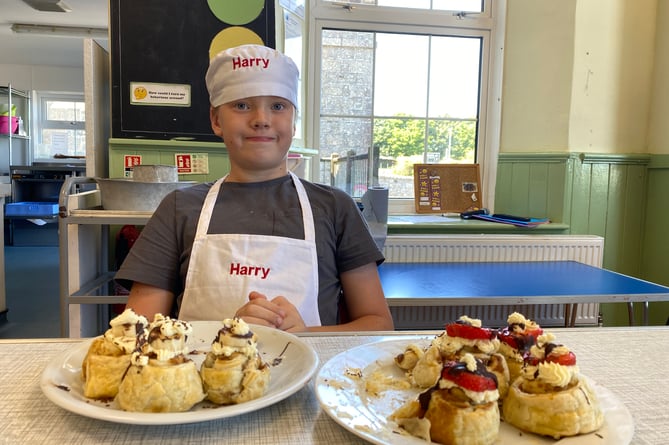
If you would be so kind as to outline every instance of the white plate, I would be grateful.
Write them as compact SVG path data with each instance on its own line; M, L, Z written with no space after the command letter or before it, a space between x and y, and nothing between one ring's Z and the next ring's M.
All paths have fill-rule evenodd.
M403 373L393 362L394 357L405 350L406 346L411 343L427 346L432 337L418 339L412 337L378 342L357 347L339 354L327 362L318 373L315 384L316 394L323 409L332 419L354 434L374 444L387 445L404 444L425 445L426 441L409 435L398 428L395 422L388 420L389 415L401 405L417 396L419 389L389 389L375 396L364 390L367 384L378 382L403 381ZM556 440L523 432L501 421L497 444L537 445L548 444L581 445L628 445L634 433L633 419L626 407L607 389L589 380L599 398L605 417L604 425L595 433Z
M115 402L104 402L92 400L83 396L83 383L81 377L81 365L92 339L76 346L66 354L55 359L44 369L40 383L41 388L46 397L56 404L65 409L84 416L120 423L151 425L162 425L198 422L234 416L263 408L285 399L302 388L316 372L318 365L318 357L311 346L298 337L279 330L253 325L252 330L259 336L258 348L264 360L270 365L271 375L269 387L266 393L260 398L236 405L220 406L207 402L201 402L187 412L177 413L147 413L127 412L120 409ZM191 353L189 357L197 364L198 370L218 331L223 325L219 322L193 322L193 333L188 343Z

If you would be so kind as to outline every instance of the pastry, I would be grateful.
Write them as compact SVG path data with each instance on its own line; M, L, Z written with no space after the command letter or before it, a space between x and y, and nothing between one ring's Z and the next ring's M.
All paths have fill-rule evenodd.
M507 317L507 326L498 330L498 337L500 340L499 352L505 357L510 376L511 383L520 375L524 362L524 357L530 352L530 348L534 345L538 336L543 333L543 329L536 323L531 320L527 319L521 313L515 312Z
M449 361L444 364L440 377L436 385L420 394L417 399L411 401L397 409L390 417L404 430L408 433L426 440L449 445L489 445L495 442L499 433L500 418L498 404L499 394L497 388L496 376L488 371L483 362L466 352L458 361Z
M559 439L558 438L593 432L603 425L603 416L597 397L586 381L580 376L575 355L567 347L553 343L554 336L548 333L537 337L537 343L531 349L520 375L512 384L502 406L502 413L505 421L522 430Z
M395 358L395 364L408 371L410 380L419 387L426 388L433 386L440 376L444 361L457 360L465 354L469 353L482 360L488 366L488 370L496 374L498 379L500 396L505 395L509 384L509 375L505 360L497 352L500 345L496 331L482 326L481 320L462 316L456 322L447 324L443 333L433 339L430 345L424 353L420 354L410 345L405 352ZM414 361L415 365L409 369L409 367Z
M85 397L96 399L113 399L117 394L120 383L130 364L130 357L137 344L137 335L143 332L148 323L146 318L137 314L131 309L127 309L122 313L110 321L110 328L101 336L94 339L82 363L83 393Z
M120 407L126 411L143 412L180 412L188 410L205 397L200 377L195 363L186 356L188 349L186 345L187 338L192 332L192 327L189 323L156 314L147 331L138 338L138 346L131 358L131 364L119 387L119 391L116 399Z
M270 375L270 368L261 358L257 348L257 336L241 318L223 319L223 324L212 344L211 350L207 355L200 369L200 373L208 400L218 404L233 404L245 402L262 396L269 385Z

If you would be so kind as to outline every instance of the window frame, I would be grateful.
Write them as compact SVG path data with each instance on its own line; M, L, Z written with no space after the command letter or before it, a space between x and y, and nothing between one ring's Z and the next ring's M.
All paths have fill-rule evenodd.
M439 11L433 10L355 5L350 10L346 5L319 0L310 0L308 42L307 72L311 73L307 80L307 108L305 126L307 140L314 149L319 150L320 132L320 75L321 31L330 28L345 30L442 35L482 35L481 85L477 156L476 162L480 165L483 206L493 210L501 125L501 100L503 64L503 43L506 9L506 0L484 0L483 13L460 13L456 11ZM390 199L389 212L397 214L415 213L414 200L409 198ZM316 155L315 164L320 164L320 157Z
M34 116L32 132L34 136L32 140L32 155L33 161L44 162L54 162L54 158L45 158L37 157L37 146L42 143L42 130L46 128L51 129L78 130L86 132L86 125L85 121L77 121L66 123L49 120L46 115L47 111L46 103L49 101L70 102L79 102L83 104L85 110L85 96L83 93L71 92L47 91L36 91L34 99Z

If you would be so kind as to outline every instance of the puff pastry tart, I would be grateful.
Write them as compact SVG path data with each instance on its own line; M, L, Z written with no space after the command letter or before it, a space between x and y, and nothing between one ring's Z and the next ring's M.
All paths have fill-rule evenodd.
M119 391L116 400L121 408L128 411L141 412L180 412L188 410L205 397L200 377L195 363L187 358L188 348L185 343L193 328L189 323L157 314L144 335L138 337L138 346L131 358L131 364L119 387Z
M395 358L395 362L399 367L408 371L410 379L417 387L426 388L433 386L440 377L443 365L447 361L457 360L465 354L470 353L484 362L488 367L488 371L495 373L499 384L500 397L506 394L509 384L509 374L506 363L503 357L497 353L500 345L496 331L482 326L481 320L462 316L455 322L447 324L443 333L434 338L430 345L424 353L417 352L411 344L404 352Z
M489 445L495 442L499 433L500 418L499 413L497 384L495 375L489 372L481 360L475 358L472 354L467 353L458 361L449 361L444 364L438 383L433 387L420 394L417 400L413 400L398 408L390 417L404 430L410 434L434 442L451 445Z
M538 337L537 344L533 347L519 378L514 381L502 405L502 413L505 421L520 429L542 435L558 438L593 432L602 426L604 418L596 395L586 381L579 374L575 355L566 347L551 342L555 337L551 334L545 334Z
M208 400L218 404L235 404L245 402L262 396L268 387L270 379L270 368L261 358L257 348L257 335L250 330L248 325L242 320L237 318L223 320L223 324L212 344L211 350L207 355L200 369L200 373Z
M536 343L536 339L543 333L543 329L536 323L531 320L527 319L520 313L514 312L507 317L507 327L499 329L498 334L500 341L499 352L505 357L510 375L510 381L513 382L520 375L524 362L524 357L530 352L530 348Z
M110 321L110 328L101 336L94 339L82 363L83 392L85 397L103 400L107 399L111 400L117 395L119 386L130 364L131 353L135 350L137 343L137 334L141 334L148 324L148 319L127 308L124 312Z

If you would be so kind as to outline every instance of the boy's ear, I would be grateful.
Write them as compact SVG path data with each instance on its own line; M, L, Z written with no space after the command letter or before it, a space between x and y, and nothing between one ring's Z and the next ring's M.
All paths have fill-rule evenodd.
M222 137L221 134L221 124L220 126L218 115L217 108L213 107L210 107L210 111L209 115L210 119L211 127L214 133L220 137Z

